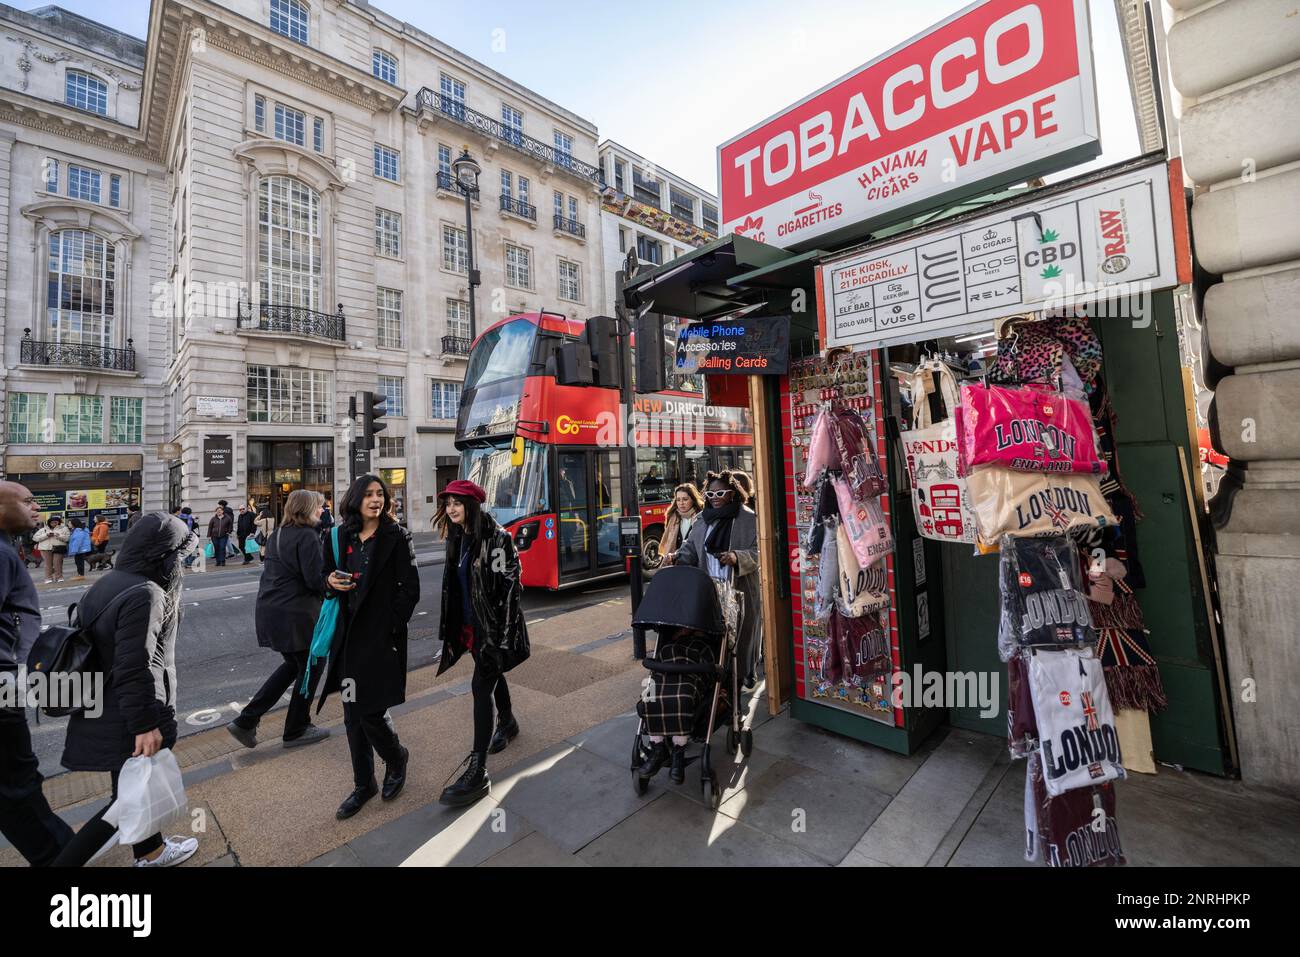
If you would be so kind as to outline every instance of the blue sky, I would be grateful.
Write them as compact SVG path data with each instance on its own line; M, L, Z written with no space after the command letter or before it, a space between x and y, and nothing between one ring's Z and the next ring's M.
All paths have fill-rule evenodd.
M424 0L374 0L373 5L418 27L596 124L602 137L614 139L660 166L710 191L716 191L716 147L720 143L966 6L965 0L797 0L748 0L742 3L675 0L639 4L585 0L432 4ZM1112 1L1090 0L1104 155L1092 165L1110 164L1138 153L1138 146ZM142 38L147 28L148 0L63 0L61 6ZM433 85L434 79L411 78L407 85ZM16 5L28 10L45 4L20 0Z

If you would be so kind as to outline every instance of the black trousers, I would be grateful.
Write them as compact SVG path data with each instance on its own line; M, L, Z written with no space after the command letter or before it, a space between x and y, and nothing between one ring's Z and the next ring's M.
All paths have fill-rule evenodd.
M110 801L93 816L75 835L54 861L53 867L82 867L117 833L118 829L102 820L103 815L116 799L119 780L119 772L111 772L112 792ZM154 852L164 844L160 833L156 833L141 842L133 845L134 858L138 859Z
M362 714L354 704L344 703L344 719L354 776L354 786L358 788L368 788L375 784L374 753L378 753L386 765L393 766L402 763L402 749L391 718L386 711L376 713Z
M245 551L246 543L248 539L252 535L240 535L238 538L238 542L239 550L243 558L243 563L248 565L252 560L252 556Z
M25 712L18 708L0 708L0 832L32 866L49 866L73 837L73 830L52 811L43 793L39 763L33 752Z
M214 536L209 540L212 542L214 551L214 561L217 566L225 566L229 547L229 536Z
M77 571L78 576L84 576L85 572L85 563L88 553L80 553L74 556L73 556Z
M473 701L474 735L473 752L482 754L487 752L493 731L493 706L494 700L498 714L507 719L512 713L511 701L505 677L485 656L474 656L475 665L471 685Z
M283 662L276 668L233 722L246 730L255 730L260 720L279 700L288 689L292 691L284 726L283 738L287 740L300 736L310 724L310 705L325 667L323 662L313 668L309 681L308 694L304 697L300 691L310 652L304 650L297 652L282 652Z

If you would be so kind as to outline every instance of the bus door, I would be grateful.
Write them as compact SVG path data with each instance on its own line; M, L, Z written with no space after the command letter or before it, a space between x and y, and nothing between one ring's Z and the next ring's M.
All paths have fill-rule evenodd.
M621 513L621 473L618 450L577 450L561 448L556 453L557 550L559 581L563 584L621 571L623 565L619 545L618 520Z

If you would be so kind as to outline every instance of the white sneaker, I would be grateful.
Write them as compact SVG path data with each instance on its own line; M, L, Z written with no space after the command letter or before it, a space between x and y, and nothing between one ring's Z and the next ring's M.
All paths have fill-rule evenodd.
M46 578L43 583L46 584L50 584L54 582L54 579L50 578Z
M182 864L195 854L199 845L198 839L179 836L164 838L164 848L157 858L152 860L144 858L137 859L134 863L134 867L169 867Z

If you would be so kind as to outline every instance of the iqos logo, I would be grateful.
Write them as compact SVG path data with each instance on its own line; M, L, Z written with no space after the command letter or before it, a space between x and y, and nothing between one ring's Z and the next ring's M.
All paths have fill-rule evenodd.
M556 421L556 428L557 432L563 435L576 435L579 431L579 424L566 415L560 415Z

